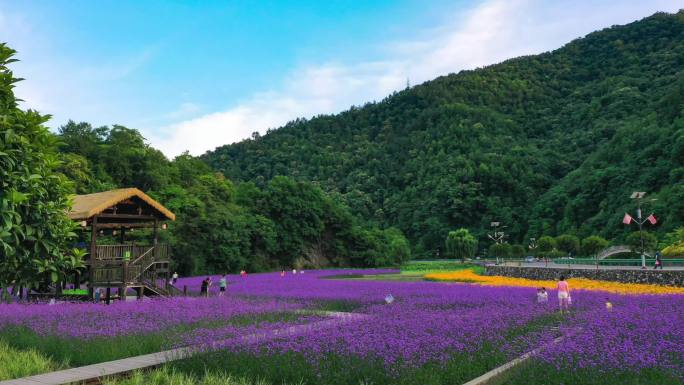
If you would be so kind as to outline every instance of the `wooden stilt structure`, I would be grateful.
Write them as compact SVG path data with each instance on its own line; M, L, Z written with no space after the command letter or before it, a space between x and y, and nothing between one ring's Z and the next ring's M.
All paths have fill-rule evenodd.
M117 288L119 299L125 299L125 295L129 288L135 289L138 298L151 295L168 296L180 291L175 289L169 284L171 251L168 245L158 243L158 231L160 227L165 228L165 220L175 220L175 215L159 203L138 189L128 188L75 196L72 210L69 215L71 219L80 222L82 228L90 233L89 255L86 261L88 289L91 299L95 289L106 288L107 292L106 298L111 299L111 288ZM138 245L126 242L126 231L144 228L152 228L152 238L148 245ZM98 245L98 237L101 232L119 230L119 245Z

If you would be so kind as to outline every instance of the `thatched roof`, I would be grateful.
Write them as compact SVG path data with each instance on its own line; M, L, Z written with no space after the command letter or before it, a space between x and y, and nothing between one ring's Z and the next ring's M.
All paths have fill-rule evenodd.
M69 214L69 217L74 220L84 220L90 218L123 201L131 198L136 197L144 201L168 219L175 220L175 215L159 203L137 188L125 188L97 193L74 196L72 209Z

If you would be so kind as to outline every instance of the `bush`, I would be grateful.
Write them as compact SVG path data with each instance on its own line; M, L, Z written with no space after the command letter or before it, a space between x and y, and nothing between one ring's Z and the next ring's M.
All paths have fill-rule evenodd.
M648 252L655 249L657 244L657 240L656 236L644 230L641 234L637 231L630 234L627 238L627 243L632 251L636 253L641 253L642 249L642 236L643 238L643 247L646 252Z
M544 255L552 251L556 248L556 242L554 238L549 236L542 236L537 242L537 250L539 254Z
M510 257L512 253L512 249L511 245L504 243L495 243L489 247L489 252L490 256L493 256L497 258L505 258Z
M525 256L525 252L526 250L524 246L519 244L516 244L511 246L511 256L515 258L520 258L524 256Z
M581 245L582 252L587 256L594 256L604 249L608 246L608 241L602 237L593 235L585 238L582 240Z
M563 258L567 257L567 253L561 251L555 250L552 251L547 253L544 256L550 259L556 259Z
M559 236L555 238L556 244L556 248L559 250L571 255L578 255L580 248L580 244L579 240L575 235L564 234Z
M665 257L679 257L684 256L684 243L682 243L675 245L671 245L662 249L662 255Z

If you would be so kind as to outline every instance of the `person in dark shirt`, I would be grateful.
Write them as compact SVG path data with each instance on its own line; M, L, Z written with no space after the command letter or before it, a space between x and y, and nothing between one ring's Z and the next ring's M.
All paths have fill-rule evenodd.
M207 297L208 297L208 293L209 279L207 278L203 280L201 284L201 295Z

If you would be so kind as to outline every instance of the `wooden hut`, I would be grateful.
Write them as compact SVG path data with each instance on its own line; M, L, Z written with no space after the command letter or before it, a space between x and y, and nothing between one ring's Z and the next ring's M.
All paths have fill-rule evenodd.
M85 195L78 195L73 198L73 206L69 216L73 221L78 221L83 229L89 232L90 244L88 257L86 263L88 274L87 281L90 294L96 288L106 288L108 296L112 288L118 288L119 297L123 298L129 289L134 289L140 299L144 295L156 295L167 296L173 294L174 288L169 285L170 263L170 250L168 245L158 243L158 230L167 226L162 222L175 219L175 215L155 200L136 188L126 188ZM129 230L152 228L149 243L136 244L127 241L126 235ZM106 232L118 240L118 244L98 245L98 236Z

